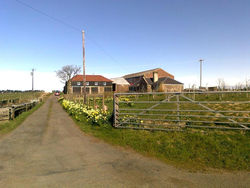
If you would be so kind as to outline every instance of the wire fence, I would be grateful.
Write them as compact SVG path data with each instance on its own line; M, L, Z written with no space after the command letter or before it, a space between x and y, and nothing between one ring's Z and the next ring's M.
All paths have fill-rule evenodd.
M250 130L250 110L249 91L224 91L222 92L189 92L155 93L115 93L113 102L114 114L114 127L121 128L168 131L172 130L177 131L182 131L188 128L202 128L219 129L242 130Z

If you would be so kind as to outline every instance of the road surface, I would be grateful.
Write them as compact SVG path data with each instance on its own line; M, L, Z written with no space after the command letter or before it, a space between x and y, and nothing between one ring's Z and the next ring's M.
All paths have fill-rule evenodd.
M154 159L148 158L134 152L123 149L119 147L112 146L82 132L79 129L65 111L61 107L54 96L51 96L44 105L31 115L16 129L10 133L0 138L0 187L6 188L11 187L44 187L113 187L117 188L122 187L203 187L247 187L250 183L250 177L248 172L232 173L193 173L170 166Z

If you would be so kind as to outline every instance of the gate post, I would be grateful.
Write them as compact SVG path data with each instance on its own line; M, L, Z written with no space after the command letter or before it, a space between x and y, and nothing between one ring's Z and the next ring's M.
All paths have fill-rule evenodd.
M113 113L114 117L113 122L113 126L116 127L120 125L117 123L119 123L118 119L119 113L119 100L118 96L114 93L113 100Z
M177 94L176 98L177 96L177 114L178 118L177 116L178 122L179 127L180 125L180 110L179 112L180 108L179 99L179 94Z

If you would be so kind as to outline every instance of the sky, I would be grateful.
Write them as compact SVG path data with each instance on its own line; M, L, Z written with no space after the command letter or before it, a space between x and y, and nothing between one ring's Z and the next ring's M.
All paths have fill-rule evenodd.
M161 68L174 75L175 79L183 83L185 87L194 85L199 87L199 59L204 59L203 68L203 86L215 86L219 78L223 78L227 85L234 85L240 82L244 83L250 79L250 0L132 0L0 0L0 89L18 89L22 90L31 89L31 69L35 67L35 89L40 89L48 91L56 89L62 89L63 85L56 76L55 71L66 65L77 65L82 66L82 37L81 30L85 30L86 66L86 73L103 75L109 78L122 76L126 74L157 68ZM34 8L33 9L23 5L20 1Z

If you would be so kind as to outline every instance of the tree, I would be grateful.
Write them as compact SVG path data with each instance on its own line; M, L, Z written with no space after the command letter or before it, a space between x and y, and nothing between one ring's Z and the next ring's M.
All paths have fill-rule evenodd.
M225 82L223 78L219 78L217 81L218 85L218 89L221 90L225 90L226 86Z
M66 82L70 79L76 75L80 73L81 69L81 67L76 65L68 65L64 66L59 70L56 71L57 78L58 77L62 80L60 81L64 83Z

